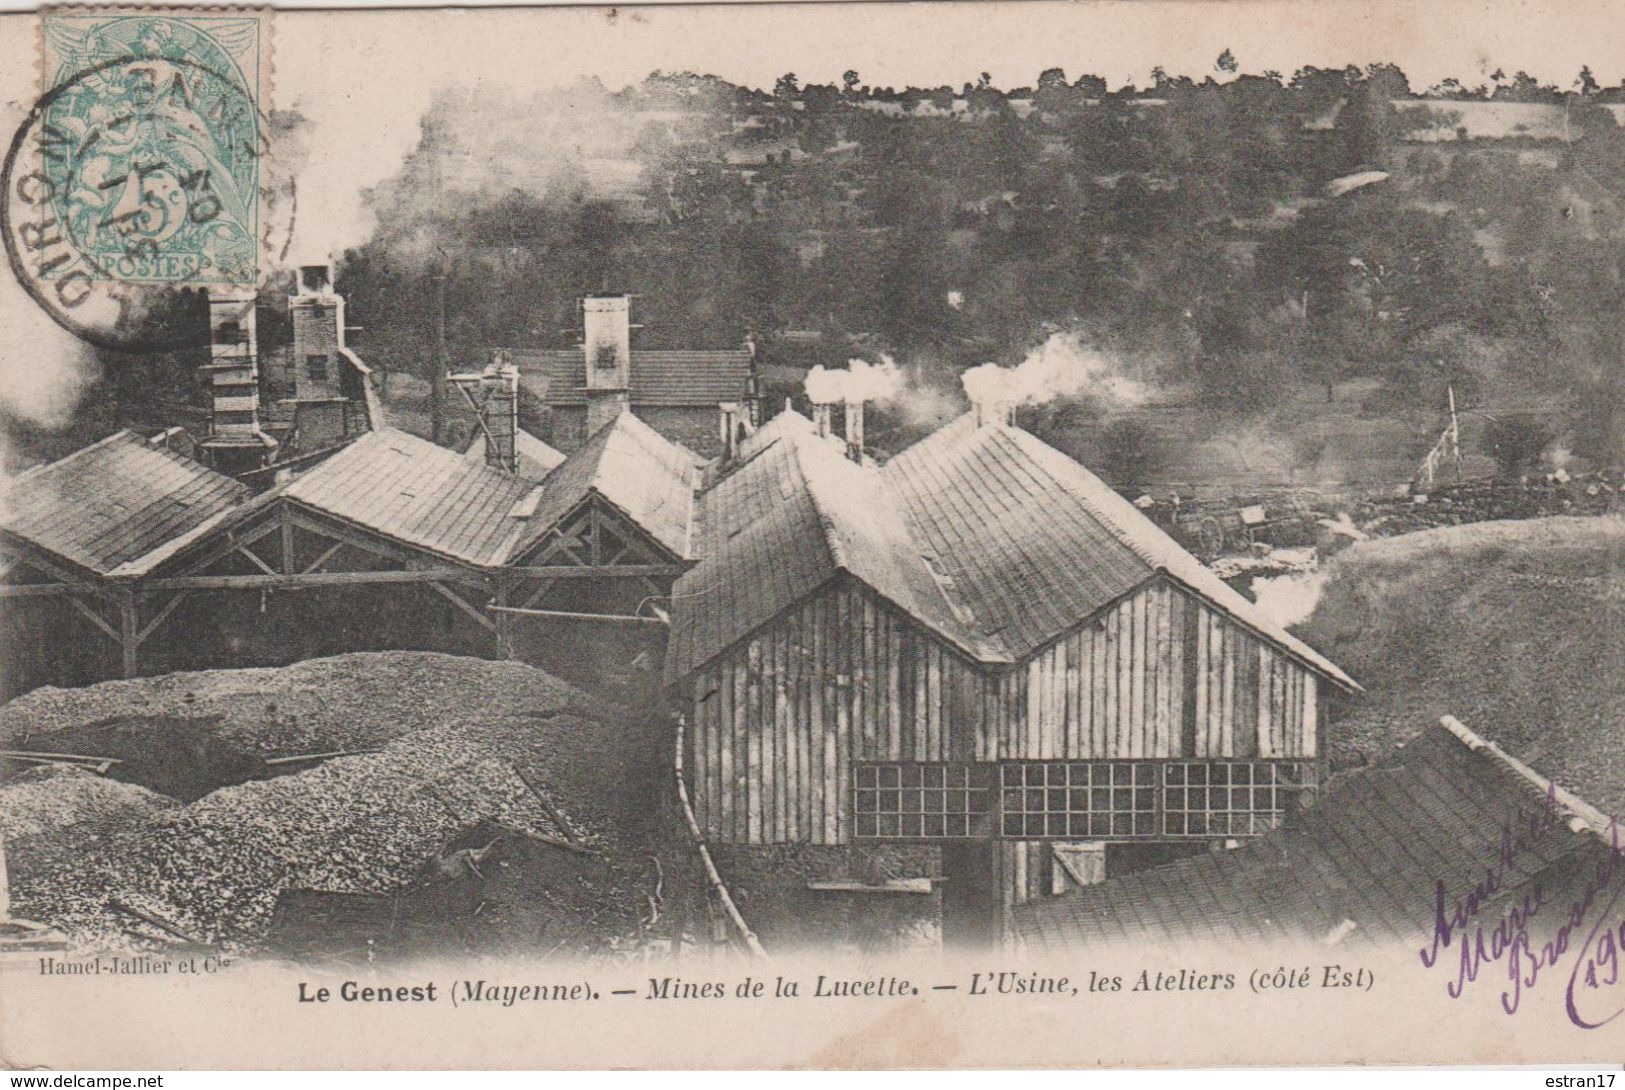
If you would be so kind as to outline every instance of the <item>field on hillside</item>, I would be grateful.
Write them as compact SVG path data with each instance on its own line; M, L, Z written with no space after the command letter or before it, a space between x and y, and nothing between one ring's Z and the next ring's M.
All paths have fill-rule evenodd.
M1625 660L1625 518L1558 518L1470 524L1363 542L1340 555L1328 566L1325 589L1311 617L1295 631L1365 684L1367 693L1340 701L1332 708L1331 755L1335 767L1378 759L1449 714L1603 810L1625 816L1625 703L1618 696Z

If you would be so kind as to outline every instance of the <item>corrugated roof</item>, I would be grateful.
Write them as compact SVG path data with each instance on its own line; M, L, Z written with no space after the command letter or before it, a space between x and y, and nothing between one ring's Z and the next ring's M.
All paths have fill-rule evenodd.
M785 593L810 594L836 567L850 572L981 663L1016 663L1128 592L1164 573L1341 684L1354 684L1338 668L1273 623L1085 468L1019 428L977 425L970 415L955 421L879 468L854 464L798 414L786 411L742 446L742 462L701 495L701 563L674 590L673 647L667 662L672 677L701 665L788 604ZM765 510L755 497L776 493L785 511ZM783 581L794 573L801 579L793 588Z
M389 427L371 432L289 484L284 494L290 499L382 535L466 563L489 566L503 564L526 524L510 516L513 505L534 489L535 483L508 475L425 440Z
M147 560L173 541L207 528L251 496L248 487L175 452L153 447L130 431L121 431L55 462L32 468L13 478L0 497L0 528L84 569L108 576L140 575L150 566Z
M747 349L721 350L636 350L631 351L630 399L633 406L714 406L720 403L745 399L754 355ZM577 406L585 404L586 371L583 349L579 348L512 354L510 358L520 371L522 380L549 406Z
M530 433L521 428L516 434L515 447L518 475L533 481L540 481L565 460L565 455ZM464 452L464 458L484 465L486 444L485 431L476 428L469 445Z
M527 549L593 492L603 497L677 557L690 557L694 493L698 483L700 458L682 446L661 435L630 412L623 412L567 457L545 478L542 499L514 555Z
M910 521L953 583L953 590L1012 662L1019 659L1147 580L1153 569L1120 536L1103 525L1090 506L1060 486L1048 467L1028 449L1015 428L980 427L968 416L951 423L893 459L883 470L894 492L905 505Z
M1437 884L1442 882L1449 898L1462 898L1500 864L1504 829L1523 834L1544 802L1544 793L1491 749L1472 750L1441 727L1394 755L1393 765L1362 770L1338 782L1316 808L1234 851L1206 854L1017 907L1012 914L1016 937L1033 952L1129 943L1146 945L1267 940L1322 941L1350 920L1355 926L1345 941L1417 941L1432 933ZM1538 885L1546 902L1567 903L1564 890L1580 888L1608 853L1603 831L1592 825L1575 832L1559 821L1542 836L1529 838L1504 877L1505 888L1479 910L1487 927Z
M910 518L954 579L954 592L1013 660L1019 660L1159 571L1165 573L1341 685L1356 687L1343 671L1267 617L1080 463L1019 428L1003 425L980 425L968 413L900 454L884 468L896 494L907 504Z
M674 586L671 636L666 659L668 676L675 679L694 669L845 570L968 654L982 657L992 652L944 593L879 473L848 460L837 443L818 437L809 420L787 411L760 428L745 447L742 461L714 482L699 498L699 564Z

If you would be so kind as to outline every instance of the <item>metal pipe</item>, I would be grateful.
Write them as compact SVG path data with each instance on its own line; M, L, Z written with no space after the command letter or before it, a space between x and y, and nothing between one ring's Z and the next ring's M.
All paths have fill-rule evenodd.
M613 623L659 625L663 626L669 623L666 619L633 615L606 614L488 605L487 611L533 616L542 616L581 620L599 621Z

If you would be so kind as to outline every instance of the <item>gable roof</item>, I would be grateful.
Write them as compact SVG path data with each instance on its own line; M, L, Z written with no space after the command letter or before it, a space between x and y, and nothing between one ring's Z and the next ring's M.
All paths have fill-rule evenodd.
M1236 850L1205 854L1016 907L1012 917L1017 939L1034 952L1116 943L1158 944L1299 940L1321 942L1343 930L1349 943L1418 941L1431 934L1438 882L1455 898L1478 886L1501 861L1504 830L1529 831L1531 819L1549 807L1553 821L1543 834L1526 837L1500 892L1480 910L1487 926L1538 886L1544 899L1561 905L1595 873L1620 831L1605 818L1457 725L1442 725L1391 756L1387 764L1353 773L1329 787L1325 799L1301 816Z
M180 539L206 531L252 495L246 486L178 453L154 446L126 429L51 463L32 468L14 477L0 494L0 529L79 567L109 578L143 574Z
M694 495L699 476L699 457L660 434L630 412L622 412L559 463L545 478L540 502L514 555L524 552L590 494L599 494L678 558L690 557Z
M1342 670L1267 617L1084 466L1019 427L994 424L979 425L969 413L899 454L883 470L921 535L951 574L955 593L1016 662L1156 574L1164 573L1343 687L1358 687Z
M489 566L502 564L527 523L510 515L516 503L536 488L534 482L513 477L452 451L393 428L383 428L367 434L289 484L283 493L287 498L395 540L469 564Z
M741 448L741 461L710 485L700 498L699 563L674 586L671 635L666 662L668 677L677 678L702 664L845 570L973 658L997 653L981 639L971 621L948 597L878 473L849 460L834 442L818 437L811 423L794 412L784 412L755 433Z
M1024 446L1015 428L980 426L968 415L952 422L887 463L884 474L922 540L953 580L954 590L1010 659L1015 660L1146 581L1152 569L1123 538L1101 522L1090 506L1063 489L1044 461Z
M539 482L565 460L565 455L529 432L521 428L516 432L515 449L518 476ZM464 453L465 459L485 465L486 436L482 429L476 428Z
M971 415L952 422L880 468L853 463L798 414L786 411L742 444L740 459L700 496L700 564L675 587L669 677L695 669L841 569L861 580L973 659L993 665L1019 662L1134 589L1165 575L1342 686L1355 686L1345 673L1266 617L1091 473L1065 455L1014 426L978 425Z
M632 405L670 407L714 407L720 402L738 401L746 398L754 357L750 349L714 350L636 350L631 351L630 398ZM520 369L521 379L550 407L585 405L586 368L583 348L512 353L510 359Z

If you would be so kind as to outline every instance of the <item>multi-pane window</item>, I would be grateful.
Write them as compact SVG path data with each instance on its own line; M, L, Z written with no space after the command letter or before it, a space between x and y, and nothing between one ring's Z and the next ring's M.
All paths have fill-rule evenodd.
M979 826L990 808L985 770L969 765L925 764L862 764L854 767L855 798L854 817L857 837L865 838L936 839L987 835Z
M1295 803L1295 795L1305 787L1308 766L1293 762L1195 761L1170 763L1165 766L1165 835L1199 837L1256 835L1276 826Z
M1013 839L1110 840L1255 836L1279 825L1286 814L1297 807L1300 794L1315 787L1314 765L1303 761L1137 760L1133 761L1017 761L998 764L996 796L989 782L995 766L971 764L861 764L854 767L854 821L858 838L929 839L995 835Z
M307 375L313 380L324 381L328 375L328 357L324 354L308 354L306 358Z
M1121 762L1032 762L1001 765L1002 834L1007 837L1036 838L1085 838L1151 836L1156 834L1157 769L1153 764Z

